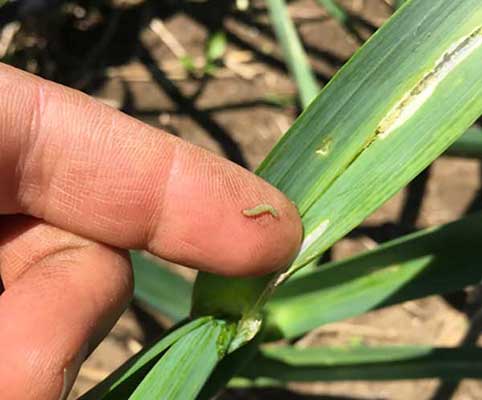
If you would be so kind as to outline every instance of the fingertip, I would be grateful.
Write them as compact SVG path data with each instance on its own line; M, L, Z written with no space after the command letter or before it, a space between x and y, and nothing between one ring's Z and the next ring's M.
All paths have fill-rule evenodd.
M175 161L164 198L162 215L157 218L156 227L149 243L148 250L167 259L208 272L229 276L249 276L265 274L279 269L286 268L297 253L301 241L302 229L300 218L295 205L280 191L256 175L228 161L212 155L200 152L196 148L196 153L178 152L179 156ZM174 175L179 171L179 176Z
M300 216L296 207L285 195L270 185L266 184L268 191L272 192L273 204L260 203L250 208L242 210L245 225L250 232L247 234L246 247L243 251L248 256L229 272L239 276L252 276L261 275L287 268L297 255L301 244L303 230ZM246 215L246 210L254 212Z

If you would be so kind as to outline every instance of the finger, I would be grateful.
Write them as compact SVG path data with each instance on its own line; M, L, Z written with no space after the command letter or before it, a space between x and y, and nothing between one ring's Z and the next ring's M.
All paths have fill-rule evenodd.
M126 306L132 291L132 276L127 256L106 246L97 244L36 221L24 220L20 223L12 225L7 238L3 237L5 245L0 247L0 262L2 278L5 285L5 291L0 297L0 399L5 400L32 399L57 400L70 389L82 361L87 354L111 328Z
M224 274L237 275L267 272L285 265L297 251L301 236L301 224L295 207L283 194L249 172L227 161L98 103L78 92L40 79L6 66L0 66L0 147L2 154L0 165L1 176L0 213L26 213L45 220L59 227L108 244L125 248L144 248L162 257L198 268ZM245 216L242 211L260 204L271 204L278 212L278 218L266 212L254 218Z

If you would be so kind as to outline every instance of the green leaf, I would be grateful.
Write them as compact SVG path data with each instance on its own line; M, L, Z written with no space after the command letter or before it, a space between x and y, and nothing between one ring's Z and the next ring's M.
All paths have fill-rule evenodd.
M205 55L208 63L211 63L217 60L221 59L226 51L227 43L226 35L221 31L219 31L214 33L209 37L207 42L206 47Z
M399 346L373 347L357 345L355 346L329 347L316 347L302 348L291 346L264 346L261 352L264 357L294 366L307 366L328 367L346 365L354 365L379 363L405 360L427 355L433 350L428 346Z
M134 356L115 371L103 381L78 399L80 400L114 400L125 399L130 395L156 362L158 361L167 349L179 340L194 330L207 324L213 319L209 317L204 317L193 321L187 324L174 327L171 331L158 341L151 346L144 349L138 354Z
M320 95L298 119L259 168L258 173L286 193L298 206L303 218L305 237L302 249L290 271L296 270L318 256L359 223L413 178L467 129L482 112L482 75L480 69L482 58L482 3L477 0L443 0L435 2L411 0L391 18L338 73Z
M476 125L475 125L470 128L451 146L447 150L445 154L451 156L477 158L482 159L482 128Z
M290 71L296 80L302 105L306 107L320 91L315 77L312 71L295 27L288 14L284 0L267 0L267 5L269 9L271 19L276 35L281 46Z
M348 259L323 265L317 270L298 277L296 273L285 285L281 286L267 305L269 316L269 322L275 334L288 338L295 337L318 326L360 314L376 308L430 295L454 291L482 281L482 269L479 261L482 257L482 249L479 244L482 236L482 212L453 223L415 233L389 242L380 246L376 249Z
M262 351L244 371L241 375L253 381L260 380L268 381L273 385L281 385L291 381L330 381L353 380L393 380L439 378L450 380L456 380L462 378L482 378L482 349L474 347L446 348L434 348L423 346L358 347L334 348L313 347L302 349L291 347L273 346Z
M192 56L188 55L184 55L179 59L181 64L186 71L190 73L195 73L196 71L195 61L194 60Z
M192 284L177 274L148 259L138 252L131 252L131 257L133 265L135 282L135 297L151 306L175 322L182 320L188 316L191 304Z
M159 399L168 400L194 400L216 365L226 352L234 332L231 326L222 321L210 320L185 335L172 345L166 353L151 370L129 398L131 400Z

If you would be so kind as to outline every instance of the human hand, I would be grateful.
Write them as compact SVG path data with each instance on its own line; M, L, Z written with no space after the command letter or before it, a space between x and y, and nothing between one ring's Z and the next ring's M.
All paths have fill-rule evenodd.
M0 396L1 400L58 399L69 391L83 359L107 333L128 304L134 286L126 248L145 249L158 256L202 270L227 275L245 275L262 274L283 266L296 254L301 238L301 224L296 209L284 195L254 175L230 162L163 132L150 127L72 90L46 81L4 65L0 66L0 272L5 290L0 297ZM241 211L263 203L272 204L279 211L279 219L265 213L257 218L247 218Z

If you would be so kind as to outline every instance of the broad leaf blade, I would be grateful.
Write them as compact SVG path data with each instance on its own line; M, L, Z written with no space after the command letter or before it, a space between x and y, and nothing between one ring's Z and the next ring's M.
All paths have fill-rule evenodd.
M462 378L482 378L482 349L473 347L447 348L433 348L422 346L360 347L350 348L310 348L302 349L291 347L275 347L263 351L243 372L243 376L256 382L257 379L268 381L275 385L285 384L290 381L305 381L376 380L393 380L439 378L450 380L456 380Z
M292 269L297 269L317 256L361 221L409 181L458 137L482 113L482 75L479 70L482 59L481 33L482 17L482 5L478 0L432 1L412 0L369 40L342 69L296 122L260 167L259 174L282 190L297 203L302 214L306 235L303 249Z
M129 399L134 400L156 399L171 400L194 400L218 362L224 355L229 345L233 332L232 328L222 321L211 320L185 335L173 345L151 370Z
M473 12L480 13L481 6L477 0L466 0L429 2L417 0L389 20L351 59L329 83L311 106L299 118L258 169L258 173L288 193L298 203L302 214L346 168L370 138L374 136L377 126L393 105L423 77L457 38L469 34L481 23L479 18L465 18ZM334 139L330 151L330 156L324 160L315 153L321 148L325 139ZM295 178L301 178L305 184L298 183Z
M482 111L482 75L479 70L482 63L482 45L479 50L452 74L453 80L443 80L436 90L439 95L430 97L415 115L384 139L377 140L361 153L340 178L328 190L320 200L304 216L306 233L305 243L298 260L293 265L294 270L317 256L361 222L369 214L387 200L439 155L462 133L467 129ZM439 106L441 101L451 105L446 109ZM465 78L478 76L479 82ZM326 223L324 233L317 230ZM419 136L407 134L415 131ZM451 96L455 96L456 101L452 101ZM482 44L482 35L478 35Z
M81 397L79 400L116 400L126 398L130 395L156 362L164 353L167 349L179 340L194 330L205 325L213 319L205 316L205 318L200 318L182 326L176 326L173 330L151 346L146 348L141 352L130 359L103 381Z
M482 278L480 237L482 237L482 212L472 216L453 223L423 231L397 239L380 246L375 250L338 262L326 264L318 270L298 276L294 275L285 285L281 286L267 305L270 323L282 337L295 337L318 326L360 314L379 307L426 296L458 290L468 285L480 282Z
M152 261L148 259L138 252L131 252L131 257L133 265L135 285L135 297L153 307L174 322L180 321L188 316L191 304L192 284L179 275L174 273Z

